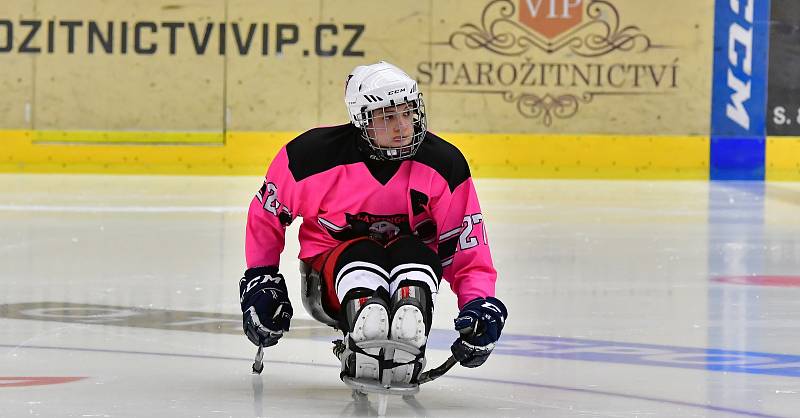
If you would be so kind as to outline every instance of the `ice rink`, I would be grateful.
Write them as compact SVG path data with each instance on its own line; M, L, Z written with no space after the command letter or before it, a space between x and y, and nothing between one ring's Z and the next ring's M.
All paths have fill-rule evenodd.
M476 181L499 279L497 294L508 306L509 318L498 347L485 365L474 370L457 366L441 378L423 386L415 399L390 398L386 416L477 417L800 417L800 183L481 180ZM338 377L339 366L330 349L336 333L310 319L299 300L297 222L290 229L282 263L296 312L291 333L265 353L266 367L261 377L249 374L255 349L242 334L237 284L244 267L243 247L246 207L263 180L259 177L190 177L55 175L0 175L0 417L227 417L376 416L376 402L356 401ZM428 349L429 367L447 359L456 307L453 294L442 286Z

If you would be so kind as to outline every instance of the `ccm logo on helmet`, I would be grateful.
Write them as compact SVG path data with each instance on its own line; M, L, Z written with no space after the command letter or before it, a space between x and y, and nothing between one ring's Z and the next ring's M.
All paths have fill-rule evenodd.
M387 94L388 95L393 95L398 93L403 92L407 89L404 88L400 88L400 89L388 91Z

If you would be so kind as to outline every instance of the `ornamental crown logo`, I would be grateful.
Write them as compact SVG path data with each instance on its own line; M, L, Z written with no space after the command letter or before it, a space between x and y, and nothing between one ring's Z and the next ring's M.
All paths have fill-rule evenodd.
M519 0L519 19L521 23L529 27L536 32L550 39L557 37L581 23L583 15L582 4L583 0Z

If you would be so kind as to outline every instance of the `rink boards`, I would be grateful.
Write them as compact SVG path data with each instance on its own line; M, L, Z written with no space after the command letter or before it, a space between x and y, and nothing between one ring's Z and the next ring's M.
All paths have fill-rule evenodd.
M464 152L476 177L512 178L565 178L652 179L709 179L709 137L649 136L480 134L442 134L444 138L455 144ZM260 133L246 132L230 132L225 135L224 145L181 145L181 140L201 141L210 135L199 133L174 133L172 143L158 146L129 144L81 144L36 143L34 131L0 131L4 146L0 148L0 172L59 173L162 174L237 175L262 175L268 163L282 145L297 133L291 132ZM766 180L785 181L800 181L800 137L769 137L766 142Z
M80 8L53 1L9 0L0 7L0 172L77 173L261 174L279 147L303 129L346 122L342 98L342 79L354 66L385 59L402 67L418 81L425 97L430 129L461 147L477 176L508 178L739 179L800 180L800 88L791 69L796 67L800 7L787 0L748 2L649 1L646 8L640 0L555 0L545 1L485 0L403 3L391 15L373 2L304 0L296 5L277 1L193 1L179 6L162 0L113 4L97 0L80 0Z

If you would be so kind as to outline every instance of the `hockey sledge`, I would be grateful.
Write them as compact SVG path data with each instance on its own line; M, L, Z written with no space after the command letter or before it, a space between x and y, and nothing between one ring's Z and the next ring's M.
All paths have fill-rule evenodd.
M343 382L353 390L353 399L363 399L370 394L378 395L378 414L381 416L385 415L388 405L389 396L413 397L420 391L420 385L434 380L442 376L456 364L457 360L451 355L447 360L438 367L422 372L418 375L416 383L407 383L391 382L392 373L379 373L382 377L380 381L375 379L357 378L342 376ZM394 350L401 350L416 355L420 355L420 350L412 345L392 340L370 340L358 344L360 349L381 348L382 363L387 366L394 364ZM253 374L260 374L263 370L263 347L259 347L252 368ZM340 340L336 340L334 344L343 344Z
M373 394L378 396L378 416L385 415L388 405L389 396L413 397L420 391L420 385L431 381L441 376L454 366L457 362L453 356L447 359L443 364L436 368L422 372L418 376L416 382L407 383L397 382L392 382L392 372L383 373L398 365L394 360L395 351L400 350L415 356L420 356L420 350L412 345L392 340L373 340L361 342L357 344L360 349L380 348L381 379L354 378L346 375L342 376L343 382L353 390L353 399L363 399L366 395ZM343 344L340 340L334 343Z

